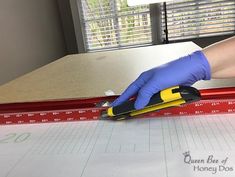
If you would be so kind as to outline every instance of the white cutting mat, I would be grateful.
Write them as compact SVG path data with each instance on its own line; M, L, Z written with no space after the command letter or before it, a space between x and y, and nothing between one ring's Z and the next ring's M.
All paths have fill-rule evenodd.
M193 116L187 117L171 117L133 120L117 122L107 121L93 121L45 124L20 125L0 126L0 177L104 177L142 177L146 176L151 177L155 176L168 177L215 177L223 176L234 177L235 173L235 114L228 115Z

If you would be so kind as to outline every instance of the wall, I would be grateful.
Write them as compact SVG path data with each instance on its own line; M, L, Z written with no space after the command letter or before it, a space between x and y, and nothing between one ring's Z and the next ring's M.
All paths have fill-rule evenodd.
M56 0L1 0L0 3L0 85L17 77L63 56L66 54L66 50L60 17Z
M78 49L76 37L75 30L75 28L72 13L71 7L72 8L74 7L71 5L75 5L76 7L76 0L75 1L74 0L75 4L70 4L70 0L56 0L58 1L58 5L60 13L61 20L63 28L65 40L67 53L71 54L75 54L78 53Z

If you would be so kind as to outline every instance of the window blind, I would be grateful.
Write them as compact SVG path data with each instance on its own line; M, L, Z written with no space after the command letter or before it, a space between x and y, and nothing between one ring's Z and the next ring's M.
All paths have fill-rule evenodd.
M176 1L166 3L167 19L168 37L169 41L176 40L195 38L209 36L215 36L229 34L233 34L235 31L235 0L178 0ZM162 6L162 25L163 31L162 35L165 36L164 29L166 28L165 23L165 14Z
M148 44L152 42L151 26L149 5L130 7L127 6L127 0L80 0L79 6L81 14L82 28L84 35L86 50L91 50L111 48L119 48L131 45L139 45Z

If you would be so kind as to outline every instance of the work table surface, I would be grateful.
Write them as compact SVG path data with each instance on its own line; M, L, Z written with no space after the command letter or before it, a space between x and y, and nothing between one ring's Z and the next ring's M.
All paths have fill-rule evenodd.
M91 53L73 55L69 55L27 74L1 86L0 87L0 103L25 102L60 99L81 98L105 96L106 91L110 90L117 94L121 94L124 89L144 71L151 68L165 63L200 49L197 45L191 42L185 42L183 43L169 44L128 49ZM228 79L226 80L203 81L196 84L196 87L201 88L227 86L235 86L235 79Z

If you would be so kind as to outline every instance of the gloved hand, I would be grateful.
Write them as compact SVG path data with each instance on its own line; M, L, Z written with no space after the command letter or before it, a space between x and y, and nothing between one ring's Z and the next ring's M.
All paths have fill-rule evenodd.
M211 74L210 66L205 55L201 51L197 51L189 55L170 62L166 64L154 68L144 72L131 84L128 87L122 94L122 95L113 102L111 106L115 106L120 104L126 101L131 97L137 94L137 98L135 102L135 109L141 109L147 105L152 95L164 89L175 86L180 85L184 85L189 86L200 80L210 80Z

